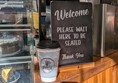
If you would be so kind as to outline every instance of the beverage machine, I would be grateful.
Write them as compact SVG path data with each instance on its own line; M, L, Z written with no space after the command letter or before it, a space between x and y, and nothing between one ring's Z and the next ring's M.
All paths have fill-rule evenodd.
M93 16L94 20L93 18L93 26L94 24L93 31L93 43L94 55L95 55L99 56L104 57L104 56L114 52L115 51L114 46L114 40L115 34L114 36L115 32L114 30L115 24L115 16L116 6L112 4L104 3L100 3L102 4L96 4L94 5Z

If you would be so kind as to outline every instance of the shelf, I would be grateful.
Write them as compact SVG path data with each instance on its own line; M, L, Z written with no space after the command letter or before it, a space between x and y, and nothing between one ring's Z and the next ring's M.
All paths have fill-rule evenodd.
M17 60L8 60L4 61L6 60L1 60L0 62L0 66L2 65L6 65L19 64L28 63L32 63L31 59L25 59L19 60L15 59Z
M0 29L0 31L31 31L31 29Z
M0 24L0 28L3 27L31 27L33 25L29 24Z
M32 57L28 51L21 51L23 52L18 52L18 54L12 55L7 55L9 56L5 55L0 55L0 61L4 61L9 60L7 61L12 60L14 61L15 60L20 60L18 61L22 60L26 60L30 59L31 61L31 57Z
M17 58L19 57L15 58L16 57L12 58L14 57L5 58L1 58L0 61L0 65L7 65L18 64L29 63L33 62L32 61L31 55L30 57L26 56L28 57L21 57Z
M5 25L0 25L0 31L30 31L31 29L31 25L29 24L23 24L25 25L21 24L16 24L18 25L12 24L7 24Z

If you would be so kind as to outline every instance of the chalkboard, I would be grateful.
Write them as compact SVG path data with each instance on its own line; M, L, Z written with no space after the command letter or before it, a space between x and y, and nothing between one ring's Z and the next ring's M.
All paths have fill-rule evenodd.
M92 5L91 3L87 3L75 1L55 1L51 2L51 17L52 35L52 40L57 41L60 43L61 49L60 59L59 63L60 67L62 65L77 64L75 63L91 62L92 60Z

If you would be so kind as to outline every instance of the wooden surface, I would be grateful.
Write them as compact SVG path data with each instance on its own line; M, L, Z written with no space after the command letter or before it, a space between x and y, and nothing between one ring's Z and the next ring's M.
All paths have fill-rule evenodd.
M67 66L61 67L59 69L59 73L57 77L57 80L53 83L64 83L62 82L70 83L68 82L73 83L118 83L118 79L117 81L118 75L118 64L117 66L118 60L118 51L115 52L103 58L98 57L94 57L94 61L89 63L79 64ZM35 79L35 83L41 83L39 74L38 70L38 66L39 65L35 66L35 74L34 72Z

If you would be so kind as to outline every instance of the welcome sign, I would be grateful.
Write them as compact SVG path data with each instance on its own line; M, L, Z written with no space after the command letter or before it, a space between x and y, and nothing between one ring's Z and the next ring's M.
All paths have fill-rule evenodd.
M77 1L55 1L51 2L51 16L52 34L52 40L57 41L60 43L61 48L60 61L60 65L66 65L79 63L88 62L92 61L92 4L90 3L81 3Z

